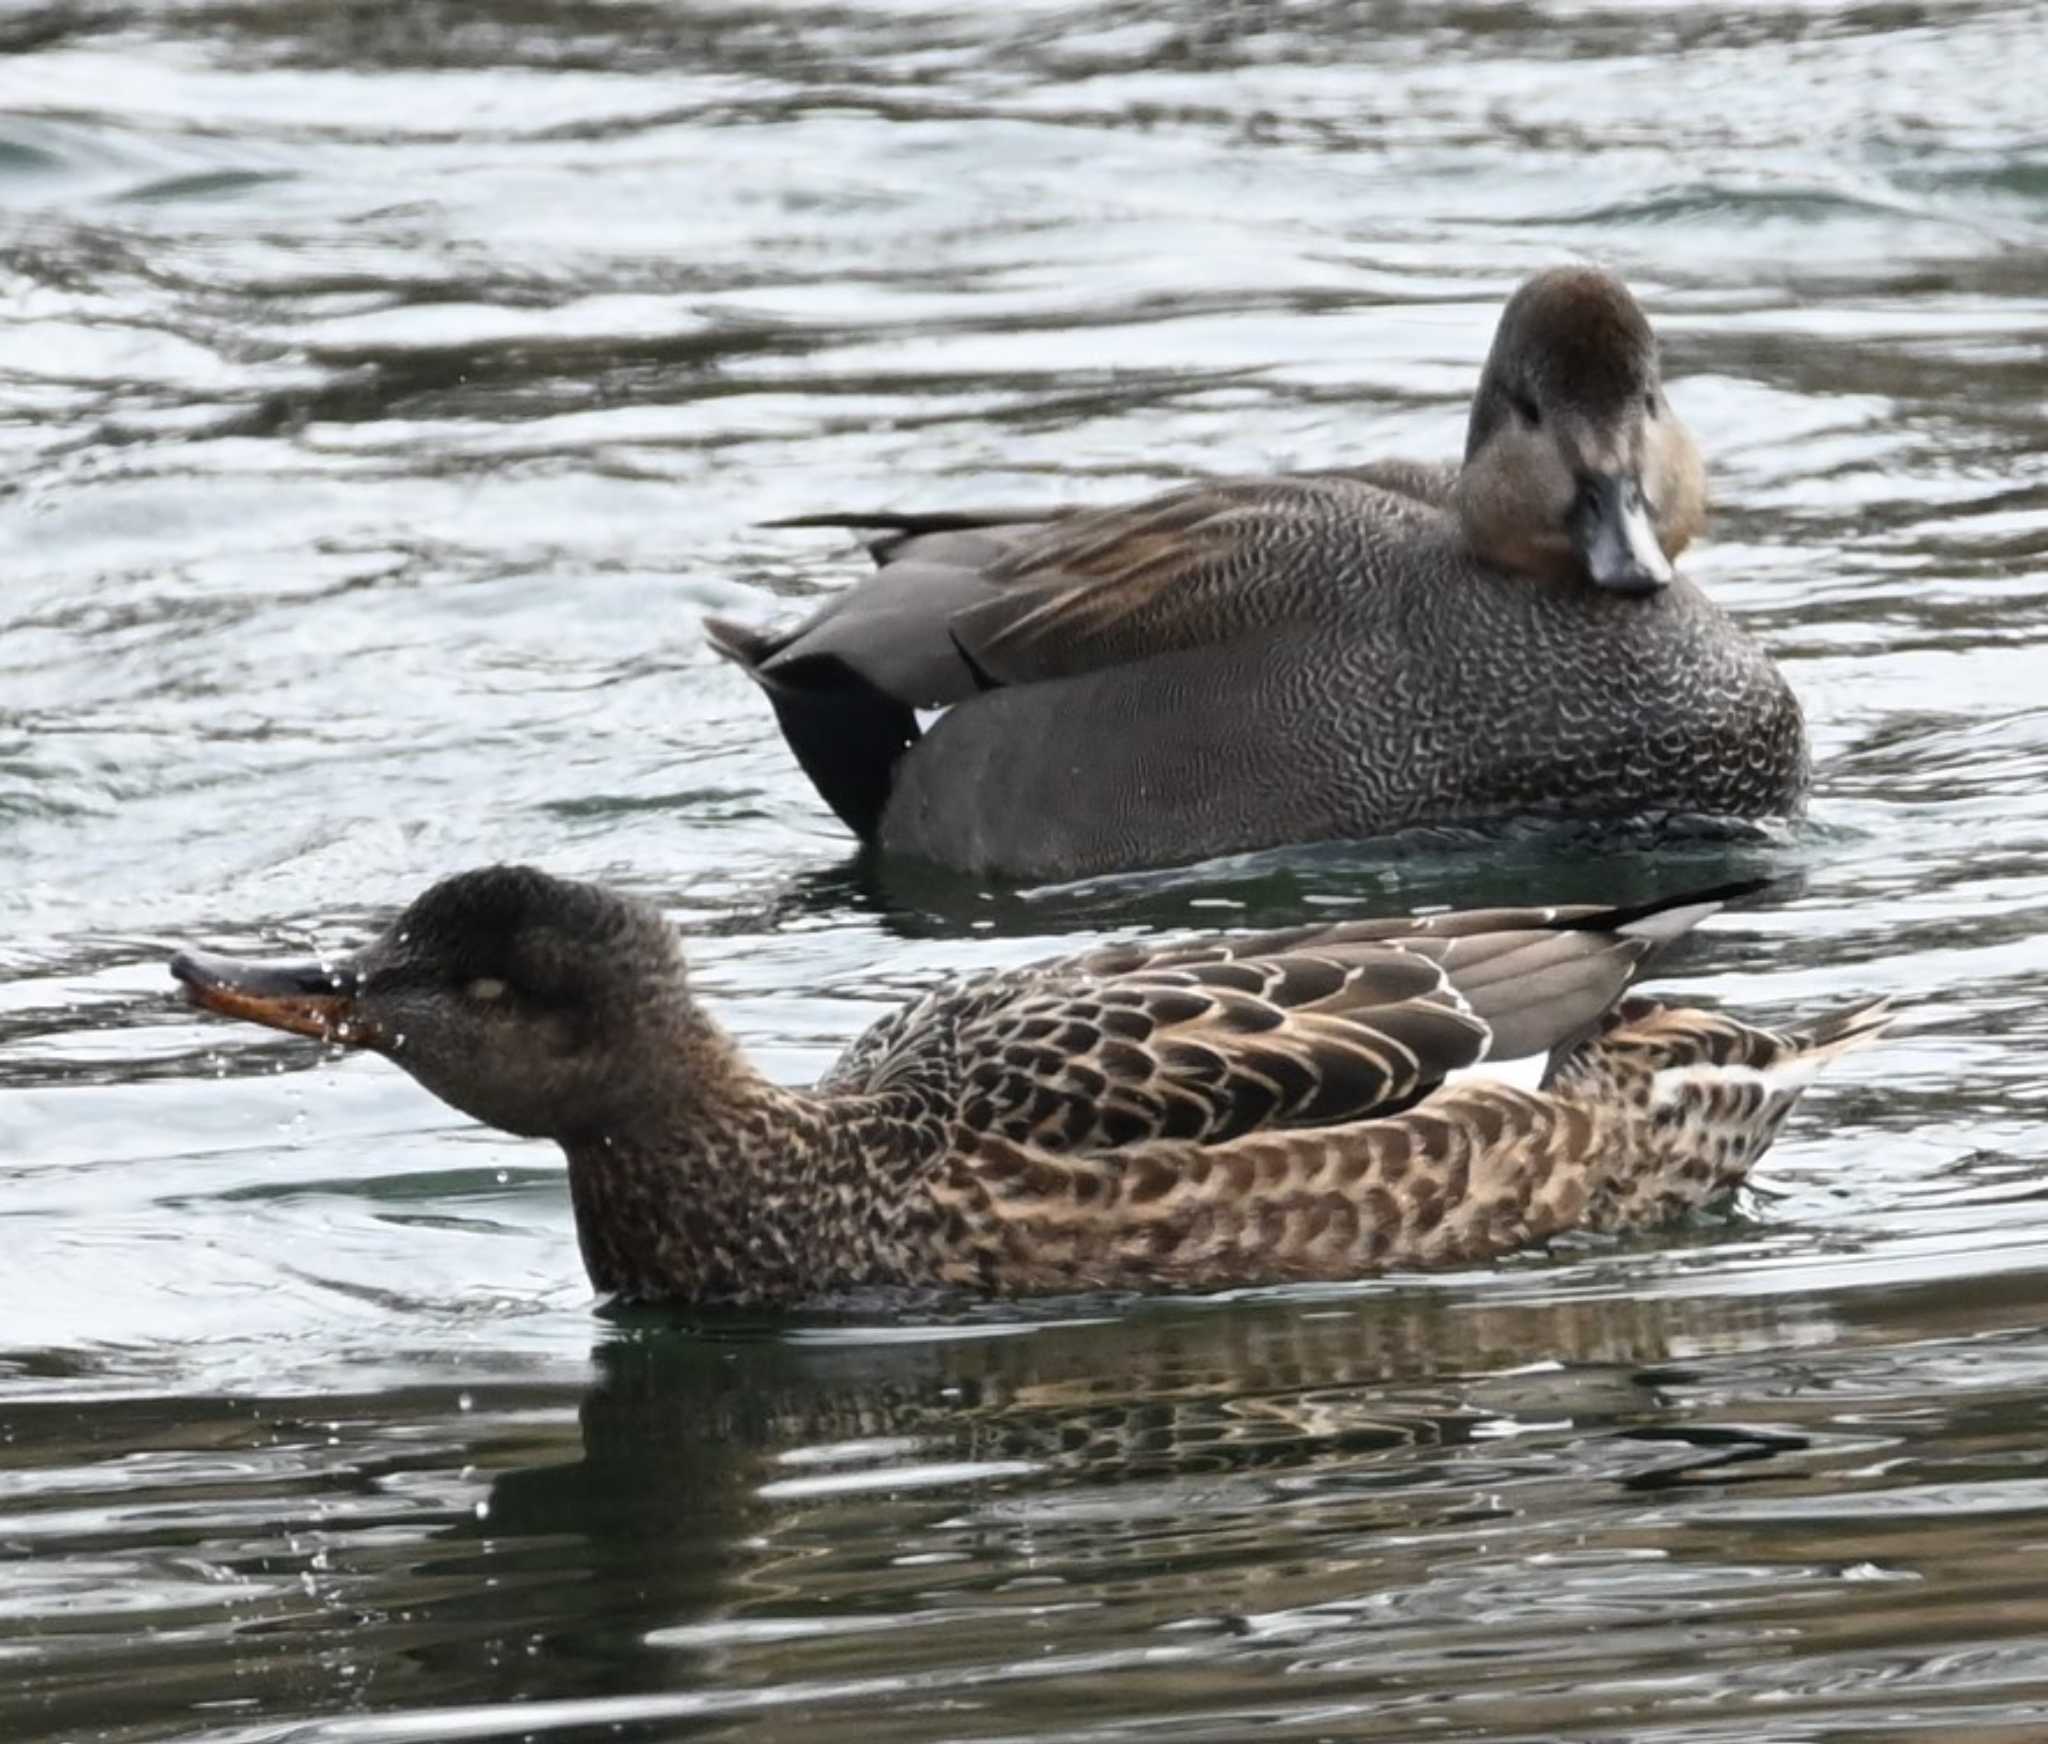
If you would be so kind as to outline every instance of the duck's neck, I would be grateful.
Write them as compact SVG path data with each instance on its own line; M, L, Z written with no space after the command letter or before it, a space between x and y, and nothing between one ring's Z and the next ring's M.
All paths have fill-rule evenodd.
M900 1206L902 1166L929 1143L891 1109L873 1099L824 1097L779 1087L757 1073L710 1018L694 1008L678 1013L664 1049L687 1065L614 1119L561 1139L568 1158L572 1201L585 1267L598 1290L630 1299L746 1304L793 1301L857 1281L887 1240Z

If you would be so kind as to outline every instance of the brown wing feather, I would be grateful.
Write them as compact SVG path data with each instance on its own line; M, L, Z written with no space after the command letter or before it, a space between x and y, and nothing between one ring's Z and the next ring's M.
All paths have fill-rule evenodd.
M1164 1137L1211 1145L1263 1128L1323 1127L1390 1114L1428 1095L1451 1072L1484 1060L1543 1053L1584 1032L1621 996L1642 960L1746 885L1632 908L1494 909L1191 940L1124 942L939 990L867 1032L820 1087L839 1093L907 1093L971 1130L1065 1154L1105 1151Z
M923 707L961 700L981 687L1039 682L1195 647L1212 646L1325 611L1331 586L1357 587L1357 575L1330 576L1327 564L1290 560L1291 547L1326 538L1332 521L1354 534L1362 551L1401 522L1441 513L1420 494L1397 484L1429 469L1397 468L1223 479L1111 508L927 515L814 516L777 525L840 525L866 532L879 573L826 603L806 625L763 642L753 661L770 683L823 658L840 662L887 695Z
M1355 526L1362 546L1385 520L1435 513L1419 499L1348 475L1304 474L1222 480L1178 490L1134 505L1074 514L1015 544L982 572L993 592L953 617L952 632L985 673L1004 684L1044 681L1181 649L1211 645L1303 616L1312 604L1304 577L1314 571L1288 561L1288 546L1337 518Z
M1413 954L1374 945L1126 972L1098 978L1077 962L1064 977L1034 977L1020 986L983 988L935 1025L903 1038L865 1074L868 1090L918 1087L928 1094L950 1077L955 1117L972 1129L1063 1152L1102 1150L1164 1136L1211 1144L1257 1128L1318 1125L1363 1118L1411 1103L1449 1072L1483 1057L1491 1035L1484 1021L1463 1009L1439 966Z

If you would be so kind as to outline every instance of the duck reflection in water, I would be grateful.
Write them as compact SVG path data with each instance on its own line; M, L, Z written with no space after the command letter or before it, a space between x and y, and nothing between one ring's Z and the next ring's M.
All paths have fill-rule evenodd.
M861 1616L937 1610L1007 1593L1020 1572L1065 1576L1052 1591L1127 1584L1177 1612L1220 1621L1290 1608L1357 1605L1365 1593L1427 1589L1444 1540L1465 1541L1484 1497L1510 1498L1535 1535L1548 1508L1582 1509L1588 1481L1630 1486L1686 1473L1726 1482L1726 1451L1629 1439L1646 1420L1677 1436L1690 1419L1661 1401L1677 1367L1834 1341L1842 1332L1825 1308L1797 1302L1615 1296L1489 1303L1464 1291L1406 1288L1308 1310L1299 1302L1125 1308L1108 1343L1097 1310L1066 1319L989 1318L986 1337L955 1315L924 1341L880 1340L863 1324L685 1327L644 1311L627 1314L593 1352L596 1378L550 1448L523 1429L518 1466L493 1478L485 1517L465 1533L550 1566L554 1545L605 1547L591 1603L630 1589L649 1687L672 1687L678 1649L752 1665L811 1617L856 1634ZM514 1633L528 1607L560 1604L502 1561L496 1590L466 1601ZM1276 1533L1310 1532L1324 1555L1274 1555ZM1758 1459L1793 1465L1799 1438L1782 1434Z

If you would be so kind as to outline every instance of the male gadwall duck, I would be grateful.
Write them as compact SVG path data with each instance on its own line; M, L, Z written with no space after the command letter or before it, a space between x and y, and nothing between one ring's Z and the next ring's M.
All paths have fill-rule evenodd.
M1884 1008L1872 1005L1778 1034L1623 993L1645 956L1713 911L1722 892L1636 907L1499 909L1160 943L1125 942L940 988L865 1033L812 1092L783 1088L758 1075L691 995L675 930L648 904L523 868L491 867L438 883L353 958L281 967L188 952L171 963L192 1002L211 1011L387 1055L443 1100L487 1124L563 1146L583 1258L597 1289L631 1299L774 1305L864 1285L949 1286L1012 1294L1350 1279L1377 1269L1477 1262L1575 1227L1610 1231L1652 1224L1737 1187L1816 1068L1879 1033ZM1549 1051L1543 1090L1446 1076L1479 1063Z
M1678 813L1750 818L1798 813L1809 778L1800 708L1770 658L1672 565L1704 520L1705 472L1693 442L1665 399L1655 336L1626 287L1604 271L1569 267L1534 276L1507 303L1472 406L1462 467L1402 463L1207 482L1113 509L808 517L784 524L867 528L879 570L794 630L773 634L711 619L711 641L763 685L800 764L837 814L867 843L976 874L1025 879L1067 878L1299 842L1368 836L1416 825ZM947 711L922 734L916 710Z

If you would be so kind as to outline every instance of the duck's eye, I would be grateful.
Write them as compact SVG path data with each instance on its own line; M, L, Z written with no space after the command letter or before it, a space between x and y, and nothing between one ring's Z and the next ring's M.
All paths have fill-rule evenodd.
M1659 410L1657 396L1653 393L1645 393L1643 404L1647 418L1656 419Z
M475 978L466 984L464 990L467 997L482 1002L494 1001L502 998L507 992L507 983L501 978L484 976Z
M1510 395L1510 403L1518 418L1525 424L1533 428L1541 425L1541 411L1535 400L1525 393L1516 392Z

